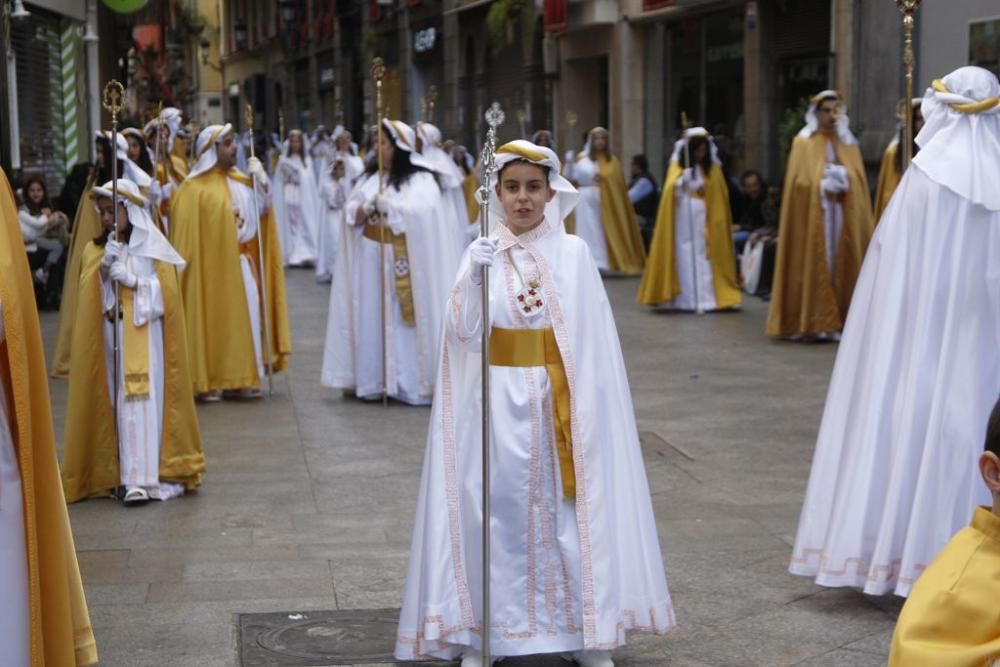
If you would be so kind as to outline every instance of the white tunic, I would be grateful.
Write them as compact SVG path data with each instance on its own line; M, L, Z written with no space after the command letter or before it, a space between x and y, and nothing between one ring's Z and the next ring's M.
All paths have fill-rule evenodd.
M674 243L675 263L681 287L681 294L661 306L666 309L710 311L716 309L716 303L712 267L707 248L707 210L705 198L692 196L706 186L702 170L697 167L695 180L685 185L680 177L675 183L675 208ZM698 286L696 300L695 282ZM694 247L692 251L692 234Z
M8 389L0 377L0 601L0 644L3 648L4 663L18 666L30 664L30 612L28 582L28 569L23 510L22 484L8 412ZM0 346L5 341L5 331L2 303L0 303Z
M813 577L820 585L861 587L866 593L908 595L914 582L948 540L968 523L976 505L991 503L978 471L977 458L982 451L988 415L1000 391L1000 213L972 203L928 178L917 162L907 171L875 233L858 280L831 381L790 568L791 573Z
M310 159L303 160L298 156L282 155L277 166L274 182L274 200L276 220L279 228L284 264L294 266L316 263L318 256L318 240L322 214L318 186L314 178Z
M316 265L316 275L319 280L328 280L333 276L336 259L339 249L340 233L344 225L344 210L350 186L346 177L335 180L328 173L320 184L321 207L322 211L318 233L318 259Z
M242 225L237 225L235 230L238 244L243 245L255 240L259 226L257 215L264 216L270 203L269 188L260 180L256 181L256 190L232 178L227 179L233 206L242 221ZM258 378L263 378L265 374L262 352L262 328L260 291L252 257L246 254L240 254L241 272L258 370Z
M517 238L499 225L500 252L490 279L492 325L520 329L554 328L571 391L574 470L577 482L577 499L564 499L554 434L551 383L545 367L491 367L492 461L492 649L495 656L613 648L625 642L627 632L638 630L666 633L674 624L624 367L610 309L598 275L585 243L546 224ZM466 258L448 303L445 341L429 434L396 646L397 659L452 658L481 643L481 542L480 369L481 289L472 285ZM545 305L536 315L523 315L516 296L524 284L538 280Z
M125 487L143 487L153 499L165 500L184 494L183 485L163 483L159 479L159 467L164 421L164 359L163 330L164 301L154 262L151 258L128 255L126 259L126 268L137 276L138 281L134 290L133 325L148 327L149 395L147 399L125 400L125 365L119 362L119 381L120 393L118 406L120 442L119 455L121 483ZM114 330L111 322L103 317L107 385L110 398L114 403ZM114 281L101 280L102 297L104 312L114 311L115 301ZM119 341L123 347L124 333L119 327ZM121 285L120 290L129 289Z
M411 404L429 404L432 399L445 302L461 253L441 221L444 217L444 207L438 186L431 172L419 171L398 188L387 186L383 194L389 205L386 223L393 234L405 234L415 319L415 325L404 322L395 284L396 259L391 242L384 245L385 297L386 307L385 318L381 312L380 243L363 236L363 228L353 225L357 210L378 192L378 176L374 174L354 190L346 208L346 237L341 247L352 246L344 265L350 274L337 269L332 289L321 382L328 387L353 390L361 398L378 398L384 391L382 337L387 337L385 363L387 368L389 396Z
M576 234L585 241L591 252L598 269L605 271L610 267L605 233L602 221L600 191L600 186L596 180L599 173L599 168L596 162L585 155L578 158L571 166L571 178L579 185L580 199L575 208Z

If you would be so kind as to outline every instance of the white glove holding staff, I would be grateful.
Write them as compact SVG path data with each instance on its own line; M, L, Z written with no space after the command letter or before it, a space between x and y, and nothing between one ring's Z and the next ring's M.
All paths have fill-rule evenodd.
M470 278L475 285L481 285L483 269L488 267L492 267L494 262L494 256L497 250L498 243L495 238L481 236L470 244L469 249L469 254L471 265L471 269Z
M123 261L116 261L110 268L109 272L110 278L128 288L134 288L137 284L137 276L126 268Z

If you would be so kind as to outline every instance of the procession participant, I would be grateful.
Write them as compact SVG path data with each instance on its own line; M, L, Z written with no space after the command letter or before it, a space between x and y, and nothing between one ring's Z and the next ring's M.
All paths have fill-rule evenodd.
M72 227L60 303L58 333L52 359L51 373L53 377L64 378L69 376L73 325L76 319L76 302L78 291L78 285L84 249L90 241L101 233L102 227L100 216L91 204L90 193L95 186L106 182L112 178L112 166L110 150L110 140L98 132L95 140L96 152L96 161L81 198ZM124 177L125 167L124 162L118 162L119 178Z
M874 207L874 220L877 225L899 183L902 176L902 151L898 150L905 131L905 100L900 100L897 116L900 121L895 135L884 152L878 178ZM917 136L923 125L923 119L920 112L921 98L913 98L910 105L910 112L913 117L913 136ZM913 155L920 151L914 140Z
M344 162L338 158L330 165L327 175L320 183L320 197L321 201L320 224L318 235L318 259L316 265L316 279L319 284L331 283L338 255L342 253L341 249L346 232L344 209L351 190L350 179L346 174Z
M580 187L580 201L574 212L576 232L589 246L599 270L625 274L638 274L642 272L646 258L640 230L627 194L627 189L619 159L610 151L608 130L596 126L589 133L583 151L577 156L570 155L567 172L570 179Z
M806 117L806 125L794 140L787 165L781 210L776 266L766 330L767 335L802 340L839 338L873 227L872 210L864 164L857 140L851 132L840 94L828 89L812 98Z
M734 248L731 237L732 219L727 188L713 139L703 127L687 129L683 139L677 140L666 177L649 257L638 295L639 303L668 309L708 311L738 307L741 303L741 293L736 279ZM689 154L694 167L683 168L685 154Z
M900 613L893 636L888 667L906 667L912 665L947 665L951 667L968 667L993 666L1000 657L1000 621L995 614L996 602L1000 597L1000 464L1000 400L994 406L987 426L985 448L978 461L980 475L992 499L992 507L977 507L968 526L955 535L920 577Z
M415 150L416 136L414 130L403 122L385 119L378 137L385 172L380 194L378 166L369 167L367 179L355 189L346 206L346 224L351 226L342 250L350 255L350 261L337 262L331 295L321 382L326 386L351 391L363 399L378 399L384 394L412 405L429 405L433 395L435 371L440 348L440 332L448 291L461 255L450 230L440 223L446 213L440 190L426 161ZM385 273L386 317L380 312L383 296L380 291L382 269ZM384 239L384 267L380 267L380 239ZM386 359L382 359L384 335Z
M475 162L468 153L465 146L456 146L453 153L453 160L463 175L462 187L467 214L474 230L479 216L480 207L475 195L480 187L479 178L475 169Z
M462 667L480 667L482 608L481 405L482 267L490 266L490 350L492 482L491 648L494 658L539 653L569 653L583 667L612 667L610 650L625 644L627 635L638 630L664 634L675 625L621 349L608 299L589 249L582 239L563 233L559 223L576 202L577 192L559 173L560 163L551 150L520 140L497 148L498 182L491 198L498 215L489 237L480 237L467 248L445 311L445 337L429 431L395 654L401 660L463 657Z
M987 419L1000 391L1000 195L994 176L1000 169L1000 82L988 70L964 66L932 85L921 103L925 124L916 141L922 149L903 176L865 258L831 380L790 567L792 574L814 577L819 585L862 587L866 593L908 595L920 575L946 542L967 523L975 507L989 503L989 498L975 471Z
M132 127L122 129L120 133L126 138L128 145L128 158L138 165L146 174L152 177L154 173L154 168L153 161L142 130Z
M317 184L313 175L313 160L306 150L304 133L300 130L291 130L283 145L274 180L274 210L280 236L282 256L285 265L293 267L310 267L316 265L319 227L322 214Z
M463 251L469 239L469 226L474 223L475 218L470 219L463 189L464 175L455 163L444 151L441 146L443 137L440 129L430 123L420 122L416 127L418 149L421 154L430 164L437 177L448 212L454 221L453 227L459 248L459 253Z
M5 665L40 667L75 667L97 663L98 657L59 475L42 339L28 262L20 236L14 196L5 174L0 170L0 601L0 643L3 647Z
M280 245L269 204L270 184L258 158L247 161L254 179L234 169L236 148L231 124L206 126L197 139L198 161L178 191L173 208L175 222L171 230L171 243L188 264L180 279L188 341L188 353L194 390L203 400L218 400L221 390L238 390L241 397L257 397L267 362L275 372L286 369L292 349ZM262 354L263 314L267 318L271 348L266 355ZM262 300L259 282L261 259L264 263L267 290ZM261 232L264 257L259 256L257 234Z
M326 173L325 170L331 163L334 155L336 151L336 147L326 127L322 124L317 126L309 138L309 144L308 151L311 157L311 166L314 182L318 184L322 173Z
M91 192L105 231L87 245L84 254L73 339L64 449L61 468L66 501L73 502L124 488L123 501L126 505L170 499L200 485L205 462L193 399L177 273L186 263L152 222L136 184L122 178L117 182L118 198L114 201L111 181ZM116 363L114 341L117 322L120 359ZM113 236L115 204L118 208L117 242ZM119 371L117 390L113 376L116 365Z
M553 135L548 129L539 129L532 136L531 141L537 145L543 147L556 151L556 147Z
M344 165L346 182L350 187L346 194L349 197L354 184L364 175L365 169L364 161L358 155L358 146L353 142L351 133L343 127L338 125L335 129L331 137L336 149L333 159L342 161Z

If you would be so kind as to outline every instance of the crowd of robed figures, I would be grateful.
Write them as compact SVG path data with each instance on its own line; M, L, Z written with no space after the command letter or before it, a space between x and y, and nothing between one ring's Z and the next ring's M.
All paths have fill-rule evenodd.
M269 179L260 159L247 160L249 176L238 169L240 141L230 126L208 126L197 136L192 165L173 159L171 126L165 122L168 162L158 161L149 180L128 177L134 162L121 145L117 198L102 177L92 182L74 226L60 332L53 373L69 373L70 387L62 478L68 501L121 489L126 501L165 499L197 486L205 467L193 401L256 397L265 372L283 369L292 350L282 266L314 264L320 280L333 279L322 382L369 399L383 395L433 407L397 651L400 657L462 657L466 665L479 664L477 501L478 403L455 399L475 394L478 342L483 333L479 268L491 265L491 414L506 427L494 435L501 476L512 490L495 519L504 562L492 579L529 581L527 590L503 590L494 655L566 651L583 665L611 665L609 652L635 630L665 632L674 624L618 341L599 272L638 273L645 265L640 302L687 310L725 309L739 304L726 194L710 136L695 128L679 140L668 172L648 263L606 129L594 128L583 151L561 164L544 140L501 146L490 236L474 238L474 166L447 153L436 128L386 120L366 161L342 132L327 153L299 132L289 133ZM826 585L863 587L871 593L919 594L918 576L993 488L978 481L975 465L998 388L998 221L1000 205L981 167L1000 164L1000 84L985 70L964 68L933 84L921 102L926 127L916 138L920 151L887 204L876 234L859 152L835 91L816 95L789 157L768 333L795 339L837 338L843 332L791 568ZM964 651L987 656L991 636L964 628ZM932 650L917 625L893 651ZM986 512L970 528L996 541L996 517ZM957 146L973 158L958 166L950 156ZM115 337L124 344L119 363L111 363ZM97 141L109 156L110 136Z

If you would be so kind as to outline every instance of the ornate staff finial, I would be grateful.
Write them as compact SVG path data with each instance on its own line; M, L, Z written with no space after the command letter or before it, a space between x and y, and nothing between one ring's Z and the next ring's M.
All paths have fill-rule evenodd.
M254 110L252 105L248 103L245 108L245 116L248 129L251 130L254 128Z
M576 112L571 110L566 113L566 120L570 127L570 128L574 128L578 121L578 116Z
M112 79L104 86L102 97L102 107L111 114L113 121L117 121L119 115L124 107L125 88L117 79Z
M370 74L372 79L377 82L382 82L384 79L386 69L382 57L374 57L370 69Z
M913 95L913 75L915 67L915 57L913 49L913 32L915 24L914 15L920 4L920 0L894 0L903 17L904 45L903 60L905 79L905 94L907 112L905 116L902 152L902 166L904 170L908 167L912 158L913 138L914 131L912 114L909 110L909 105Z

